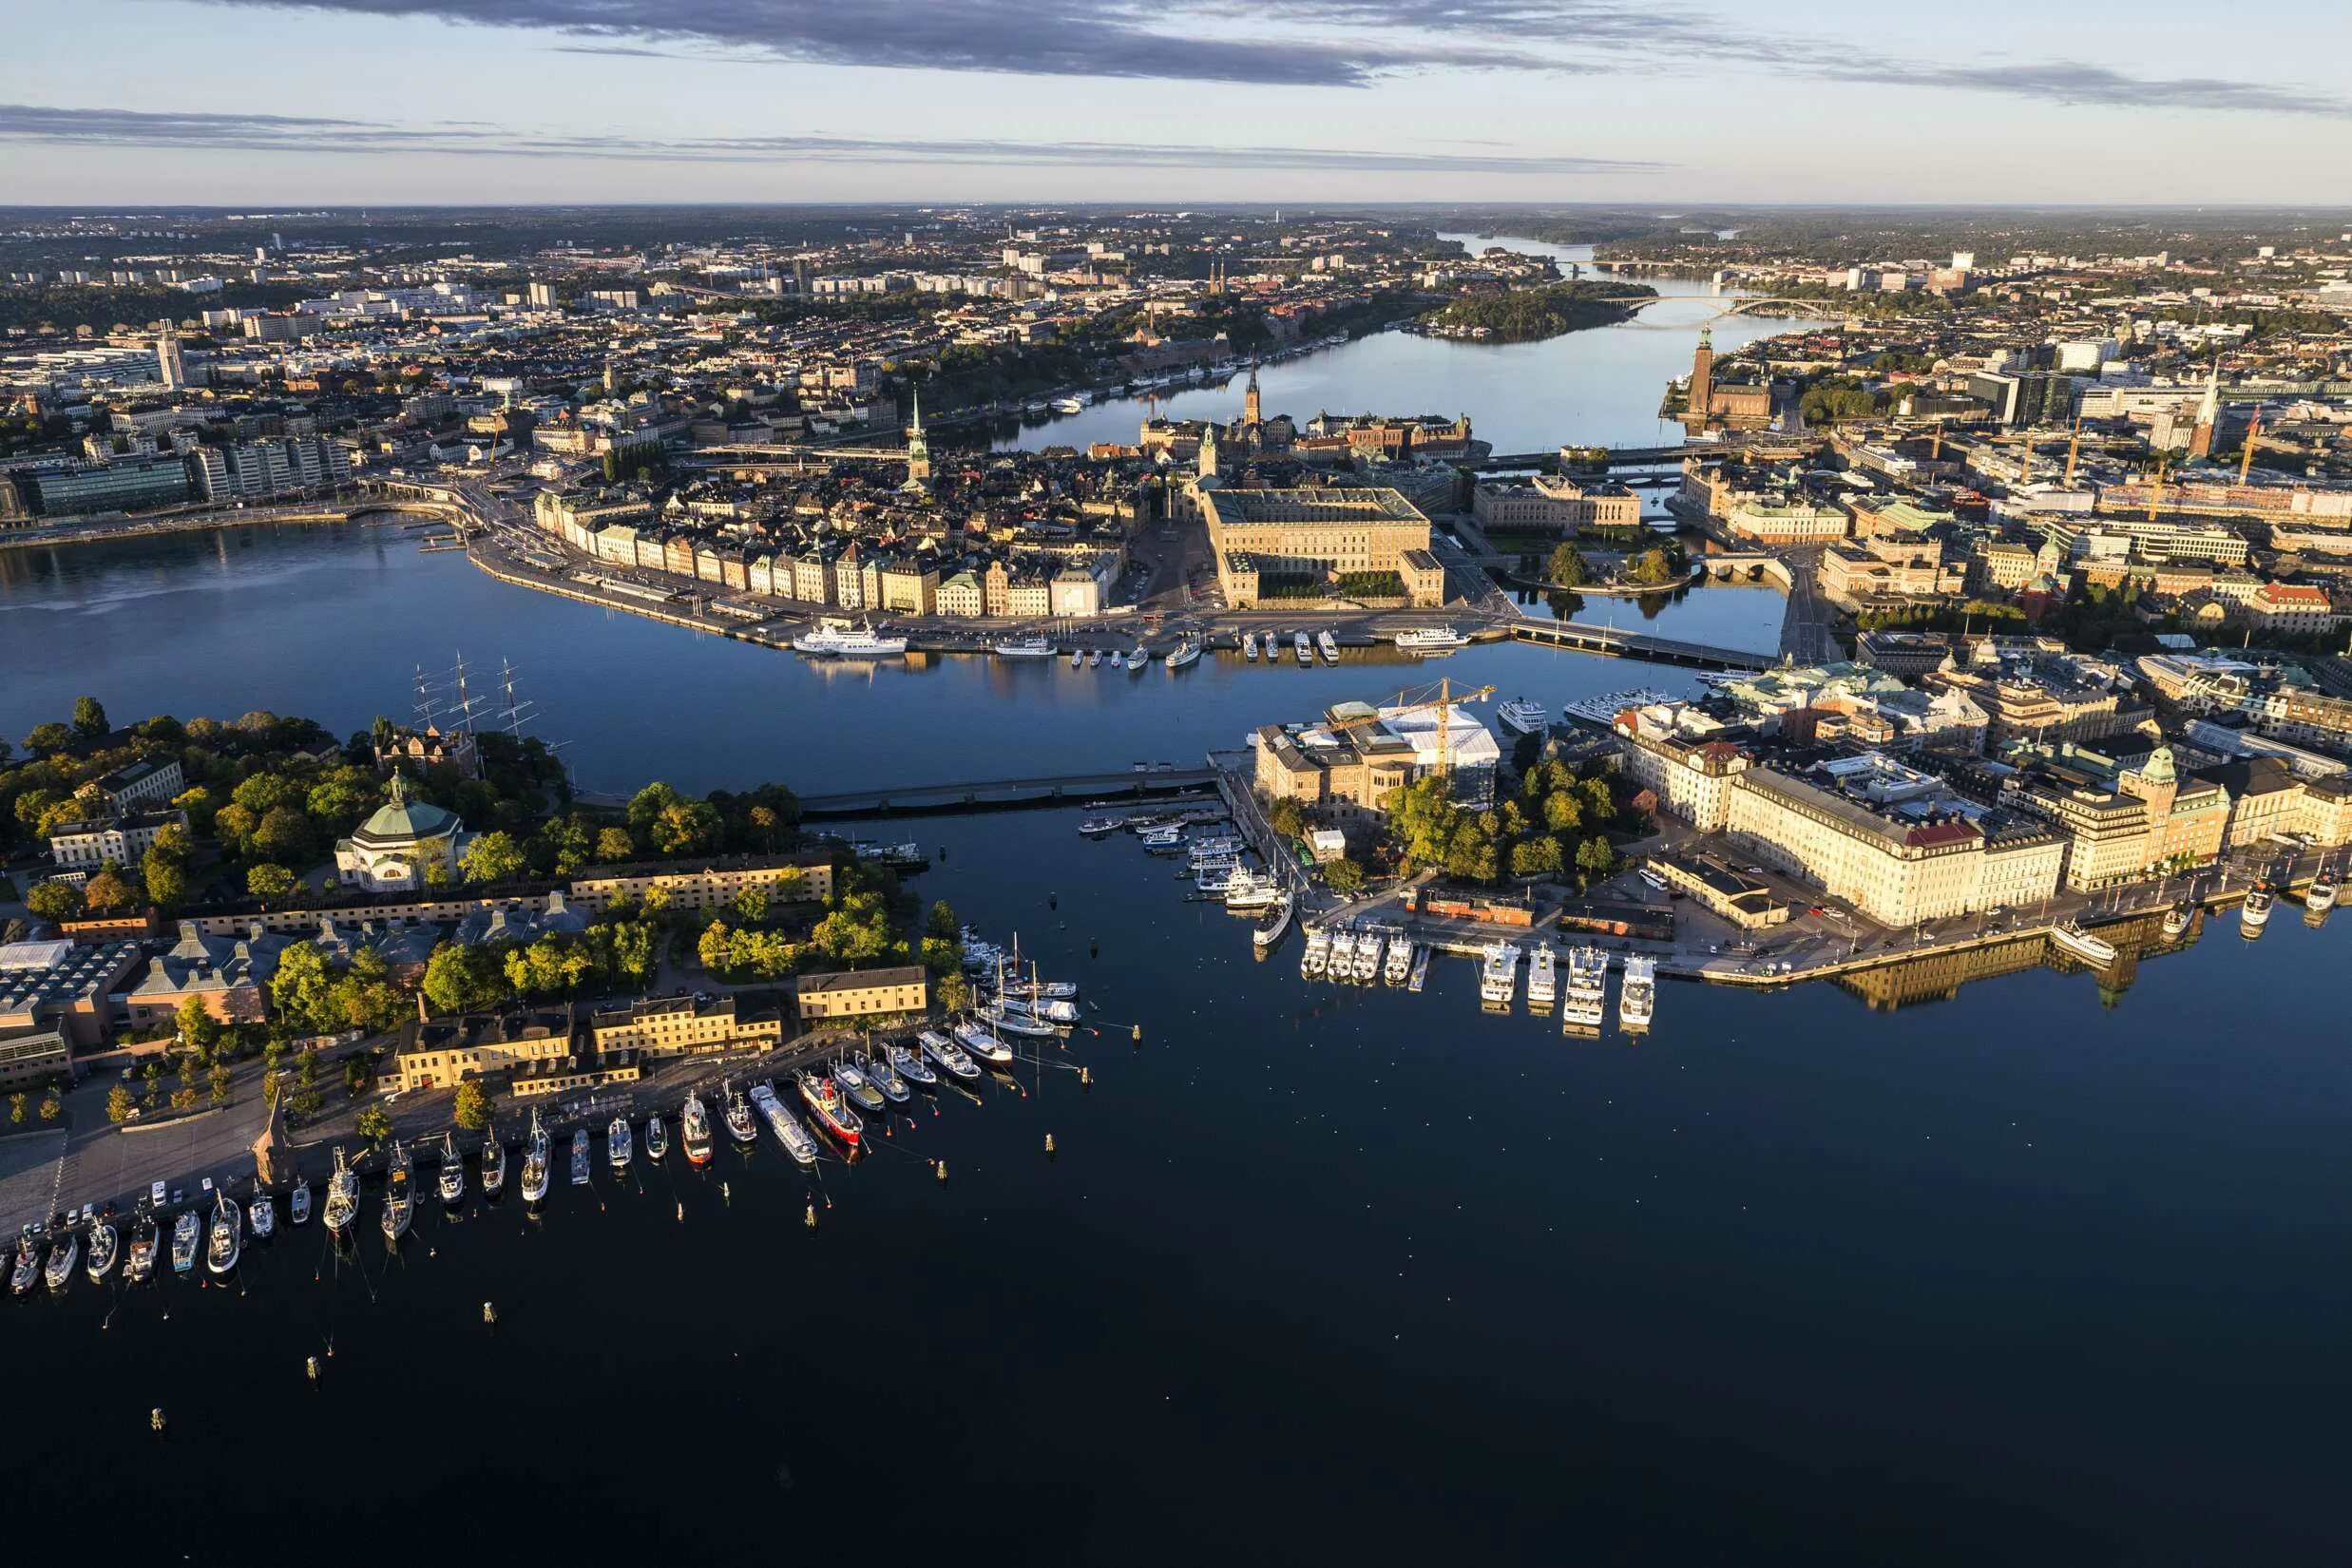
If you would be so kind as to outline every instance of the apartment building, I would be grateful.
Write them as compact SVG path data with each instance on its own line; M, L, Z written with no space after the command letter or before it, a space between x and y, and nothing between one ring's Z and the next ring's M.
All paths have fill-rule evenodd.
M927 975L921 966L899 966L868 970L802 974L797 985L798 1014L803 1023L834 1018L875 1018L892 1015L921 1013L927 1007Z
M133 866L168 828L188 829L186 813L177 810L131 813L116 819L63 824L49 835L51 861L62 869L92 871L108 863L120 867Z
M656 894L671 909L715 908L731 904L741 890L756 888L774 900L788 902L830 902L834 887L831 856L822 851L777 858L716 861L693 867L660 864L595 869L571 881L569 902L582 911L594 915L621 899L641 905Z
M626 1049L653 1058L717 1053L746 1048L774 1049L783 1039L782 1020L771 1013L739 1017L736 998L729 996L707 1002L685 996L649 999L590 1015L587 1031L599 1055Z

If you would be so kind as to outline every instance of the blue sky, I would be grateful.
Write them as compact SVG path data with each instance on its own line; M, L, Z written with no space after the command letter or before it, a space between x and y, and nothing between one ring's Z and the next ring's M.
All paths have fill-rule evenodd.
M2203 0L1982 0L1935 9L1887 0L86 0L12 15L0 93L0 202L359 203L613 201L2161 201L2352 202L2352 4L2325 0L2227 8Z

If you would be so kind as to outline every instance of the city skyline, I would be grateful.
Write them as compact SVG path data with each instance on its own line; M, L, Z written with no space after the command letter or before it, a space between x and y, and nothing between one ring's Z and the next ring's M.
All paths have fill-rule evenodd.
M99 0L20 23L18 85L0 107L0 203L76 202L925 201L1485 201L2260 202L2352 201L2352 101L2259 46L2289 31L2315 61L2352 46L2352 21L2309 0L2270 8L2265 29L2219 29L2186 3L2083 5L2061 16L2011 0L1948 18L1793 5L1637 10L1608 0L1468 0L1387 6L1324 0L1272 16L1218 3L1154 12L1115 0L946 7L906 0L850 12L786 0L708 0L656 7L640 0Z

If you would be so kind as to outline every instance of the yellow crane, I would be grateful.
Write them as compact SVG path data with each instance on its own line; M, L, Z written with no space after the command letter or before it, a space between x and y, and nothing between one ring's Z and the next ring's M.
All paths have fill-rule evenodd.
M1492 684L1456 689L1450 679L1442 679L1439 682L1396 693L1389 706L1393 712L1416 712L1435 707L1449 716L1452 707L1491 698L1497 690ZM1451 719L1445 717L1440 723L1437 771L1440 777L1450 777L1451 758ZM1331 721L1331 727L1337 730L1352 729L1382 721L1378 711L1369 709Z

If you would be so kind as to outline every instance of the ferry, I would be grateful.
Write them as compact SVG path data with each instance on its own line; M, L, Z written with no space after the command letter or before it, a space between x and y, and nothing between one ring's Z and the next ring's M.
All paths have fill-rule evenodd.
M569 1156L569 1181L574 1186L586 1185L591 1180L591 1155L589 1135L585 1128L576 1130L571 1138Z
M248 1213L250 1228L257 1241L270 1239L275 1233L276 1214L274 1198L265 1191L259 1194L249 1207Z
M731 1137L739 1143L749 1144L756 1140L756 1131L753 1117L752 1105L741 1091L734 1089L730 1086L726 1095L723 1118Z
M2190 910L2187 905L2176 905L2168 908L2163 918L2162 927L2163 935L2169 940L2176 940L2188 931L2192 918Z
M407 1233L412 1220L413 1201L411 1160L404 1144L396 1139L389 1167L381 1218L381 1227L388 1242L395 1244Z
M1606 951L1597 947L1584 946L1569 948L1566 994L1562 1009L1563 1026L1597 1030L1604 1021L1606 1006L1606 979L1611 961Z
M76 1267L80 1261L80 1244L78 1236L69 1232L52 1243L43 1272L43 1283L51 1293L61 1292L68 1286Z
M549 1138L533 1109L521 1180L521 1193L527 1203L538 1203L544 1199L549 1187L551 1175Z
M349 1168L343 1149L338 1145L335 1151L335 1171L329 1180L322 1219L330 1233L339 1239L348 1234L355 1219L360 1196L360 1186L357 1175Z
M174 1221L171 1243L171 1256L173 1271L178 1273L187 1273L193 1269L201 1233L201 1219L192 1208L182 1212Z
M1229 911L1254 912L1270 908L1283 896L1282 883L1272 874L1255 871L1246 867L1238 867L1229 877L1224 891L1224 902Z
M926 1029L918 1033L917 1041L924 1054L941 1069L959 1079L971 1080L980 1077L980 1069L951 1038L933 1030Z
M1408 980L1415 961L1415 946L1401 932L1390 937L1383 975L1384 982L1391 986L1405 985Z
M206 1256L207 1270L215 1275L226 1274L235 1268L241 1254L241 1221L236 1206L229 1201L225 1190L216 1191L215 1214L210 1227Z
M465 1176L462 1159L455 1147L452 1136L445 1132L441 1160L437 1175L437 1189L443 1203L454 1205L462 1200L465 1185Z
M1655 992L1655 958L1630 953L1625 960L1623 980L1620 988L1618 1020L1620 1029L1629 1033L1646 1031L1654 1015Z
M2258 886L2248 890L2240 909L2241 933L2249 936L2258 934L2266 924L2274 902L2273 895L2266 886Z
M795 1162L805 1167L814 1166L818 1156L818 1147L813 1138L783 1103L771 1083L763 1082L754 1086L750 1100L779 1143Z
M1339 646L1332 633L1327 628L1316 633L1316 645L1325 662L1332 664L1339 662L1340 653Z
M120 1258L120 1237L116 1226L102 1217L92 1227L86 1270L93 1283L102 1283Z
M1056 645L1042 634L1018 638L1001 640L991 644L991 652L997 657L1010 659L1052 659L1058 652Z
M1310 927L1306 929L1305 943L1300 965L1302 978L1317 979L1325 976L1331 948L1331 933L1322 927Z
M487 1138L480 1158L480 1175L485 1196L496 1200L502 1194L506 1176L507 1150L492 1127Z
M645 1138L646 1151L649 1157L658 1161L665 1158L669 1146L667 1129L663 1120L658 1114L649 1117Z
M865 1123L844 1098L835 1079L821 1073L801 1072L797 1077L800 1096L820 1123L846 1143L854 1146L860 1143Z
M1290 894L1284 893L1278 897L1252 933L1253 949L1261 953L1277 944L1290 926L1293 908L1293 900Z
M311 1215L313 1204L312 1193L307 1177L298 1177L290 1195L289 1210L291 1223L298 1227L307 1223Z
M1529 958L1527 986L1527 1001L1531 1008L1549 1009L1557 1000L1556 968L1556 954L1551 943L1545 941L1533 944Z
M1505 942L1488 946L1483 951L1481 984L1482 1002L1486 1004L1507 1006L1516 995L1520 950L1517 946Z
M2052 940L2055 946L2096 967L2104 967L2113 963L2118 956L2117 949L2110 943L2087 931L2076 921L2069 920L2059 924L2053 929Z
M810 656L851 659L898 657L906 653L908 640L902 636L876 635L868 625L843 618L822 618L816 630L796 635L792 644L795 652Z
M1010 1046L985 1024L975 1020L966 1020L954 1027L954 1040L980 1061L994 1066L1010 1066L1014 1061L1014 1054Z
M143 1205L134 1225L132 1239L124 1263L124 1282L132 1284L143 1283L153 1274L159 1243L158 1226L154 1214Z
M1200 658L1201 644L1195 640L1188 637L1180 641L1165 659L1165 667L1171 674L1194 663Z
M1302 629L1293 633L1293 651L1296 661L1301 668L1312 667L1313 660L1313 653L1308 633Z
M919 1050L894 1042L887 1047L886 1056L889 1068L911 1083L927 1088L937 1085L937 1075Z
M1468 644L1470 641L1450 626L1413 628L1396 635L1393 641L1398 650L1406 654L1423 657L1441 656L1452 653Z
M1245 633L1243 641L1243 650L1246 660L1252 662L1257 660L1259 652L1257 636L1252 630Z
M1142 846L1149 852L1177 852L1185 848L1184 830L1179 826L1168 826L1148 831L1141 835Z
M632 1162L634 1156L634 1140L631 1127L625 1118L617 1116L608 1123L607 1136L608 1163L616 1175L625 1172Z
M706 1108L698 1095L690 1094L681 1111L681 1141L690 1165L699 1167L710 1163L713 1157L713 1146Z
M1520 697L1502 703L1497 709L1498 721L1515 733L1524 736L1541 736L1548 726L1548 714L1542 705Z

